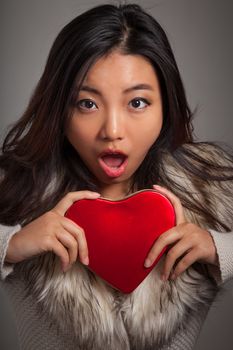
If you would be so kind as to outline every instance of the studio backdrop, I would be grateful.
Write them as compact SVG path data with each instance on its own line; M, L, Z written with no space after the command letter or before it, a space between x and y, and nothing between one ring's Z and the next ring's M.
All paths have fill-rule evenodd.
M206 141L215 141L233 146L233 95L232 91L233 73L232 63L233 59L233 23L232 19L233 7L232 0L147 0L143 1L134 1L142 6L159 21L165 30L171 43L182 77L191 109L196 111L194 119L194 124L196 139ZM1 87L0 94L0 136L2 140L9 126L20 117L26 107L33 90L42 73L49 50L56 36L63 26L79 14L93 6L105 3L97 0L18 0L0 0L0 45L1 49L0 64ZM233 346L233 335L232 331L233 317L233 283L228 283L225 288L225 292L220 296L212 308L203 328L195 350L230 350ZM6 331L12 339L10 325ZM116 1L108 1L108 3L119 3Z

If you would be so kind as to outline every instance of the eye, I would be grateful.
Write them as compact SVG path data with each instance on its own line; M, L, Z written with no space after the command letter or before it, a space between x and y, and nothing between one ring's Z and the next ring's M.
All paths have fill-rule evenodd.
M144 98L134 98L130 103L133 108L136 109L141 109L145 108L150 105L149 101L148 101Z
M92 110L97 108L96 104L91 100L89 99L84 99L77 102L77 104L78 108L83 110L84 109L88 110Z

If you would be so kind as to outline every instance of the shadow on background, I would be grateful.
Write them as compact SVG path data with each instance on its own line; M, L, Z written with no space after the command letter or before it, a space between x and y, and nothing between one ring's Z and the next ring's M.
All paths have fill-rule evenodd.
M224 285L223 290L217 297L210 310L203 326L201 332L194 350L232 350L233 348L232 334L233 316L233 279Z
M233 350L232 337L233 311L233 280L225 284L223 291L216 299L210 310L201 332L194 350ZM11 306L6 296L0 286L0 350L20 350L17 337L16 327L11 309Z
M7 298L2 289L0 287L0 349L3 350L19 350L19 347L17 337L16 326L11 311L11 307Z

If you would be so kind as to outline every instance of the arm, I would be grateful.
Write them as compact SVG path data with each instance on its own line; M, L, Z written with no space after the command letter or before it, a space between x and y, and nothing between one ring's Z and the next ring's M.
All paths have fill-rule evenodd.
M13 271L14 264L48 252L52 252L60 257L63 271L66 272L75 261L79 258L83 264L88 265L88 250L84 230L71 220L65 217L65 214L68 209L75 201L83 199L97 199L101 194L89 191L68 192L53 209L45 213L21 228L21 225L11 226L5 226L0 224L0 278L3 279Z
M154 188L158 190L165 195L170 200L174 207L176 215L176 226L160 236L151 249L145 262L145 266L148 267L155 259L165 246L171 245L166 257L162 279L166 280L169 278L174 279L183 272L196 261L207 265L208 271L219 285L233 277L233 256L232 252L233 244L233 232L222 233L211 230L202 229L198 225L186 222L182 206L178 198L168 190L159 186L154 185Z
M20 231L21 227L20 225L12 226L5 226L0 224L0 279L5 279L13 270L13 264L7 263L6 264L5 259L9 243L9 242L12 237L16 232Z
M208 268L209 272L213 277L218 285L222 284L233 278L233 231L231 232L223 233L212 230L209 230L210 233L214 242L217 252L219 264L219 266L210 265L209 263Z

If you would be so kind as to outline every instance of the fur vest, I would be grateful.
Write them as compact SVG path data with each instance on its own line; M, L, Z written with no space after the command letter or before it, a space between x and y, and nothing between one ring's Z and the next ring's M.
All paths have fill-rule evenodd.
M143 282L131 294L124 294L114 289L97 276L86 267L77 261L68 272L62 274L59 260L53 254L49 253L18 265L28 282L28 288L49 315L53 323L57 325L58 329L65 332L67 328L72 330L77 343L77 349L98 350L105 348L109 350L148 350L157 349L170 342L178 330L184 326L190 313L202 305L210 305L218 290L216 283L211 279L203 265L196 263L189 268L174 281L170 280L163 282L160 277L165 257L163 256L159 262ZM226 208L229 199L223 197L223 192L216 184L210 185L202 185L200 192L182 170L168 155L166 160L166 170L172 180L177 182L197 196L201 196L204 204L216 211L216 203L219 211L215 214L224 219L229 218ZM208 226L203 217L186 209L185 213L188 220L207 228Z

